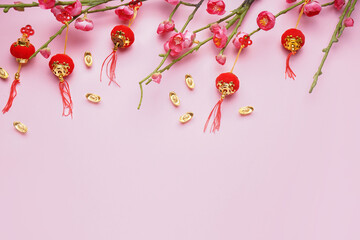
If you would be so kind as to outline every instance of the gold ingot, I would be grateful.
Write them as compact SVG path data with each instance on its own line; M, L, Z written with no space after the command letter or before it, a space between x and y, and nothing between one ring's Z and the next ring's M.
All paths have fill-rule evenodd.
M99 103L101 101L101 97L98 95L90 93L88 93L87 95L86 93L86 98L91 102L95 103Z
M178 96L177 96L175 92L170 92L169 95L169 97L174 106L179 106L180 104L180 100Z
M254 110L255 109L251 106L245 106L247 107L242 107L239 109L239 113L244 116L247 115L251 114Z
M90 52L86 51L84 55L84 61L87 67L91 67L93 63L93 61L92 56Z
M6 79L10 76L9 75L6 70L0 67L0 78L5 79Z
M180 117L179 121L182 123L186 123L192 119L194 115L192 112L189 112L185 114Z
M27 133L28 129L27 126L20 122L16 121L17 122L13 122L13 127L14 125L15 129L21 133Z
M194 81L191 75L187 74L185 77L185 81L187 86L188 86L189 89L194 89L195 85Z

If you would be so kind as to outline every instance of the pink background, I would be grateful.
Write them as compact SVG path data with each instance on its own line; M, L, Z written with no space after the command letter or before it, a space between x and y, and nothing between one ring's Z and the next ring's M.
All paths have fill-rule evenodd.
M156 35L157 25L169 15L173 7L162 0L145 2L132 28L136 35L136 43L128 51L119 52L117 75L121 88L99 81L100 65L113 46L108 35L114 25L121 23L112 12L90 15L96 27L92 32L81 32L71 27L67 52L74 60L76 68L73 74L68 78L74 103L74 119L62 117L62 105L57 81L48 68L48 61L39 55L22 69L18 95L10 112L0 116L0 239L9 240L119 239L134 240L200 240L244 239L251 240L319 240L360 239L359 139L360 131L358 62L359 50L359 10L354 12L355 27L346 29L339 43L334 45L313 94L307 94L314 75L323 55L321 51L327 45L340 13L332 7L324 9L318 17L302 19L300 27L306 35L306 45L290 62L297 75L297 80L284 79L286 52L280 44L280 36L286 29L294 26L298 15L296 10L277 19L276 28L268 32L261 31L252 37L254 44L242 53L235 71L242 83L239 92L224 102L221 129L217 134L202 133L202 129L210 111L220 97L214 86L215 78L222 72L229 71L236 56L236 51L231 44L225 53L228 59L226 66L220 66L213 58L219 52L211 43L164 73L161 85L151 84L145 87L143 105L141 111L136 110L140 94L138 82L156 67L161 60L157 55L163 52L162 44L168 38ZM49 11L34 8L21 12L0 13L1 32L0 66L5 68L11 76L8 80L0 80L0 104L5 105L17 65L8 48L19 36L19 28L31 23L36 32L31 41L37 48L61 27ZM261 0L255 2L240 30L250 32L256 28L256 16L262 9L276 13L289 6L284 1ZM203 5L188 29L194 30L218 18L207 14ZM182 7L174 18L179 29L191 8ZM30 128L26 135L18 134L12 125L13 121L22 121ZM53 54L63 51L64 33L50 45ZM103 100L99 105L89 104L84 95L89 92L99 94ZM83 53L90 50L94 58L94 66L88 70L83 63ZM183 77L188 73L192 74L196 83L195 91L187 90ZM180 125L178 117L188 111L194 112L195 118L186 125ZM256 111L250 116L242 118L238 113L239 107L253 105ZM181 99L181 107L173 107L168 98L169 91L175 91ZM227 1L227 11L237 6L240 1ZM208 30L198 35L200 41L211 35Z

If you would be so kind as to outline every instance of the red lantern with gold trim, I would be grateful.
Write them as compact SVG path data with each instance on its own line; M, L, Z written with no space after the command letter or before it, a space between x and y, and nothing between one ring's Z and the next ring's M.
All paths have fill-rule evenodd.
M290 67L289 61L291 56L296 54L298 50L299 50L304 46L305 42L305 35L299 30L295 28L291 28L284 32L281 38L281 43L285 49L286 49L291 52L289 53L287 58L286 63L285 77L289 77L295 80L296 75Z
M210 129L210 133L211 132L215 133L215 131L219 131L221 122L221 106L225 97L232 95L238 91L240 86L240 82L237 76L232 73L241 52L245 48L252 44L252 40L250 38L247 34L242 37L238 38L241 45L237 56L233 66L230 72L220 74L216 79L215 83L218 90L221 94L221 98L214 107L209 115L203 130L205 132L212 116L214 115L214 119Z
M13 101L17 95L17 91L16 88L17 86L20 82L20 72L22 65L23 64L27 63L30 58L35 52L35 47L30 43L29 38L30 36L34 35L34 31L31 26L32 25L26 25L25 27L21 28L22 37L12 44L10 48L10 52L16 59L16 60L19 64L18 70L16 74L15 75L15 79L12 83L10 91L10 95L6 105L2 111L4 113L8 112L10 109L12 105Z
M142 6L142 2L136 0L132 0L128 6L134 10L134 14L132 19L130 19L128 26L122 25L118 25L113 28L111 32L111 39L115 46L114 46L113 50L104 61L101 68L100 79L102 82L102 75L103 69L106 63L106 74L109 79L109 86L112 82L119 86L119 85L116 81L116 75L115 73L117 61L117 53L116 53L118 49L124 49L129 47L135 42L135 37L133 32L130 27L136 17L138 9Z
M73 104L70 92L69 84L68 83L64 78L68 76L73 72L74 68L74 63L73 61L68 55L64 54L57 54L52 57L49 63L49 67L55 76L57 76L60 82L59 83L59 87L62 98L63 104L63 116L67 116L72 115Z

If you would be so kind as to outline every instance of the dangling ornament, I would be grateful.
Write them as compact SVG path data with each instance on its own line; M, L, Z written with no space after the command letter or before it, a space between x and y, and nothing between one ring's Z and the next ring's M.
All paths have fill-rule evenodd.
M73 104L70 92L69 83L63 78L66 77L72 73L74 69L74 65L73 61L68 55L64 54L55 54L51 59L49 63L49 66L54 75L58 77L60 82L59 83L59 87L62 98L63 104L63 116L67 116L72 115Z
M220 74L216 79L215 83L217 88L221 95L220 99L214 107L209 115L209 116L204 127L204 132L205 132L210 121L214 114L214 119L210 129L210 133L211 132L215 133L215 131L219 131L221 122L221 106L225 97L233 94L237 92L240 86L239 78L233 73L234 68L242 50L252 44L252 42L247 34L243 36L238 39L241 45L235 61L233 66L230 72Z
M73 104L70 92L69 84L64 78L68 76L73 72L74 68L74 63L72 59L66 53L67 42L68 38L68 34L69 28L68 21L71 20L71 16L65 12L62 16L58 15L59 21L66 25L66 30L64 50L64 54L57 54L52 57L49 62L49 67L53 74L58 77L59 81L59 87L62 99L63 105L63 116L68 116L73 114Z
M142 6L142 2L136 0L132 0L129 4L129 6L134 12L133 17L129 21L128 26L122 25L118 25L113 28L111 32L111 39L115 46L114 46L113 50L104 61L101 68L100 81L102 81L102 75L103 69L106 63L106 74L110 81L108 85L114 83L120 87L120 86L116 81L116 75L115 73L117 61L117 50L120 48L124 49L130 47L134 43L135 37L133 32L130 27L137 15L138 9Z
M30 43L29 38L30 36L34 35L34 31L30 25L26 25L25 27L21 28L22 37L17 40L17 42L13 43L10 48L10 51L12 55L16 58L16 60L19 64L18 69L15 75L15 79L12 83L10 93L10 95L6 105L2 111L4 113L8 112L12 105L13 101L17 95L17 91L16 88L17 86L20 82L20 72L22 65L23 64L27 63L29 59L35 52L35 47Z
M289 63L290 59L291 56L296 54L298 50L302 48L305 43L305 35L299 30L297 28L300 22L301 17L303 14L305 5L311 0L305 0L305 2L300 11L300 12L296 26L293 28L286 30L283 34L281 38L281 43L285 49L286 49L291 52L287 55L286 63L285 78L289 77L295 80L296 75L295 74L291 68Z

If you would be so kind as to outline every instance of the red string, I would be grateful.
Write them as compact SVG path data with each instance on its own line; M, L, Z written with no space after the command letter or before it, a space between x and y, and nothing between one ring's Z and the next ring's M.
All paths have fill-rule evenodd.
M72 118L73 101L72 103L72 101L70 91L68 82L65 80L59 82L59 88L61 93L63 104L63 116L67 116L71 115Z
M204 127L204 132L206 131L208 124L212 116L213 115L214 115L214 119L210 129L210 132L215 133L215 131L219 131L221 122L221 105L223 101L223 98L221 98L214 107L211 112Z
M293 79L294 81L296 76L295 74L290 67L289 60L290 62L290 57L293 55L295 55L295 52L290 52L288 56L286 61L286 65L285 78L287 78L288 77Z
M120 87L120 85L116 82L115 78L116 79L115 71L116 69L117 57L116 50L113 50L110 54L104 61L102 65L100 77L100 81L102 81L102 74L105 63L107 62L106 67L106 73L109 79L110 79L109 84L109 86L112 82L114 83L118 86ZM109 67L109 63L110 65L110 70Z
M12 83L11 87L10 94L8 101L6 105L2 111L3 113L4 114L9 111L12 105L13 101L17 95L17 91L16 88L19 83L20 85L20 81L19 79L15 79Z

